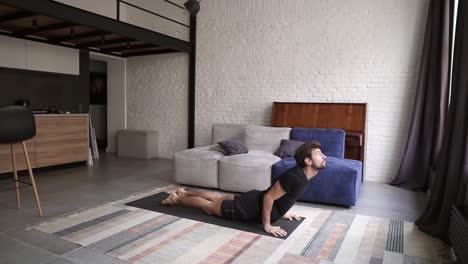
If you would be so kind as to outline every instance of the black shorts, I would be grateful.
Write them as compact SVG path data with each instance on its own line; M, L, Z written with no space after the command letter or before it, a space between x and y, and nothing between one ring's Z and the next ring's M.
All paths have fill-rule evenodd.
M242 194L235 195L233 200L226 200L222 201L221 206L221 213L222 217L229 219L238 220L261 220L261 206L263 198L263 192L261 191L253 190L246 193Z
M240 212L235 203L235 200L223 200L221 204L221 216L224 218L232 220L237 220L242 218L240 214Z

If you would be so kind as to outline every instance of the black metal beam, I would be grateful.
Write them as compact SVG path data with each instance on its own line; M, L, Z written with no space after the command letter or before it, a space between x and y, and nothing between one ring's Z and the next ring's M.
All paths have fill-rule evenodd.
M166 53L170 53L181 52L176 50L170 49L159 49L161 50L156 50L140 51L125 53L124 53L120 56L125 57L131 57L149 55L162 54Z
M125 38L121 38L106 40L107 39L97 41L87 42L79 44L78 47L96 47L106 45L118 44L125 43L133 41L137 41L135 40L130 38L126 38L125 36Z
M40 27L17 31L13 32L12 35L14 37L23 36L40 33L43 32L55 30L69 28L77 25L72 23L66 22L60 22L62 23L58 23Z
M89 32L77 34L76 34L73 36L62 37L56 38L51 39L51 41L57 42L72 41L81 39L85 38L94 37L112 34L112 33L107 32L103 31L93 31Z
M34 14L30 12L23 11L19 11L21 12L18 12L1 16L0 17L0 22L4 22L21 19L34 16Z
M123 46L108 48L100 49L101 51L108 52L122 52L129 51L137 49L155 48L159 47L152 44L138 44L136 45L132 45L126 46L128 45Z
M123 23L119 21L90 12L53 1L45 0L0 0L1 3L14 7L26 10L31 12L48 16L70 22L98 29L120 35L125 36L139 40L184 52L190 52L190 43L185 41L156 32L133 25L127 23Z

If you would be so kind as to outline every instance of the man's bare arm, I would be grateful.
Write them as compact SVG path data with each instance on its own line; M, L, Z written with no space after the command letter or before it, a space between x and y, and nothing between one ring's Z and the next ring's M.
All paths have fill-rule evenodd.
M264 228L266 232L271 233L276 236L285 236L288 234L278 226L271 226L271 213L273 202L286 194L285 190L282 187L278 181L276 181L270 190L266 192L263 198L262 217Z

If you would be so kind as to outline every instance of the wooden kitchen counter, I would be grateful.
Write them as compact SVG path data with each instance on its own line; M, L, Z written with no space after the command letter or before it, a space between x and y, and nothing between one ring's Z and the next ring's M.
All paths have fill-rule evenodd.
M32 167L36 168L88 160L88 114L35 114L36 128L36 136L27 141L28 152ZM9 145L0 145L0 173L8 172L12 171L10 149ZM18 170L22 170L26 169L26 165L23 152L20 144L15 144L15 156L17 159L17 164Z

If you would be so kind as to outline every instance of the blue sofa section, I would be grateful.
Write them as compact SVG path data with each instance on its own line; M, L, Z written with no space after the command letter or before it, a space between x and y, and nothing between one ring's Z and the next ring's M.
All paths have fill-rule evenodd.
M355 205L359 195L360 190L362 166L360 161L354 160L336 158L332 156L327 156L327 167L319 172L311 181L306 191L300 199L301 201L328 203L349 206ZM288 169L297 165L293 157L288 157L276 163L272 166L272 183L284 172Z
M362 175L362 162L355 160L344 159L344 149L345 133L343 130L335 129L294 128L291 131L291 140L304 141L304 142L315 140L320 142L322 146L322 151L327 157L327 164L326 168L322 170L313 178L306 191L299 200L303 201L336 204L340 205L351 206L355 205L359 195ZM272 183L284 172L288 169L297 165L293 157L289 157L275 163L272 167Z
M340 129L329 129L307 128L293 128L290 133L290 139L293 140L306 142L315 140L320 142L322 147L322 152L327 156L331 156L343 159L344 158L345 142L345 131Z

